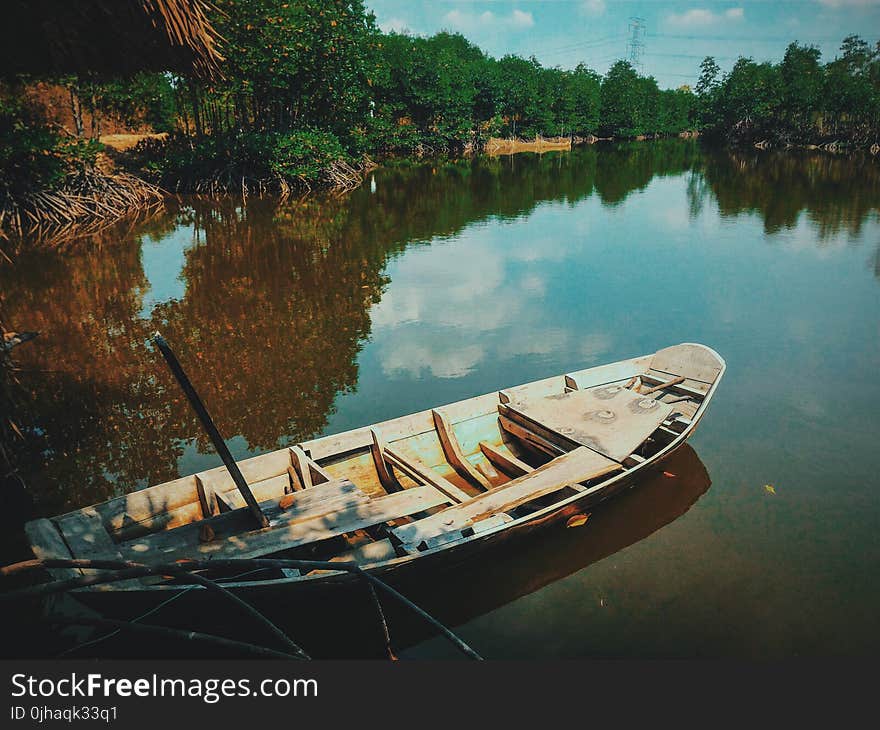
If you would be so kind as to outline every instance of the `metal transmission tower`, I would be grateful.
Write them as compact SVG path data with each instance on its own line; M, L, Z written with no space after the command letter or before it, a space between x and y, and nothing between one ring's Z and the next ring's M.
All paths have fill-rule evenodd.
M644 52L645 45L644 40L646 27L646 23L643 18L634 16L629 18L629 23L628 28L630 35L628 42L628 59L632 66L640 72L644 72L642 59Z

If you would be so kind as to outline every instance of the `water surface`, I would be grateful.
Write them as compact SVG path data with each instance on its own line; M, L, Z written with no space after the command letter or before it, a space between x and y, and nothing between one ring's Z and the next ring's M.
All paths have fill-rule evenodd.
M220 463L147 339L158 328L178 351L237 458L549 375L638 355L681 341L704 341L726 357L729 372L674 478L646 486L645 496L598 510L577 536L552 535L497 556L497 580L487 571L422 597L487 657L862 655L880 650L880 584L880 454L878 432L880 341L880 167L872 159L796 153L711 151L680 140L380 169L350 197L313 197L280 205L270 201L214 204L190 199L132 230L114 230L63 255L35 252L0 270L0 286L13 328L40 330L41 338L20 349L27 400L23 420L35 424L25 465L35 515L58 513ZM447 656L450 648L428 639L404 651L407 656Z

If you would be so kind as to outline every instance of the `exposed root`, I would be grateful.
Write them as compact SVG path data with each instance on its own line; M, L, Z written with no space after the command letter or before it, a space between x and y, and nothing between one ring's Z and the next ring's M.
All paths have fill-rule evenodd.
M163 194L160 188L132 175L125 173L106 174L95 168L88 168L77 172L67 178L60 190L31 192L16 196L6 191L0 193L0 231L4 231L4 237L24 238L49 245L76 235L96 232L132 214L160 210L163 204Z
M303 177L291 180L280 176L256 177L241 173L239 169L220 169L209 177L203 177L195 180L181 179L172 182L169 187L176 193L189 193L202 196L215 197L230 194L237 194L246 199L250 195L258 197L275 196L283 201L297 194L311 192L314 186L320 189L344 192L354 189L362 183L367 173L377 166L370 158L364 157L360 161L350 162L341 159L335 161L323 171L319 181L310 181Z

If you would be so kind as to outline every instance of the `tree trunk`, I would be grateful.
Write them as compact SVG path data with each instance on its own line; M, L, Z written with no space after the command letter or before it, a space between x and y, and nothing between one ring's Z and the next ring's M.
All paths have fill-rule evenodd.
M102 123L101 116L94 93L93 95L92 93L90 102L91 120L91 139L98 139L101 135L101 129Z
M189 86L190 97L193 111L193 119L196 132L196 136L200 138L204 136L204 131L200 114L200 107L198 95L195 85L191 83Z
M84 127L82 115L82 108L80 98L72 86L69 89L71 108L75 131L77 137L83 137L84 133Z

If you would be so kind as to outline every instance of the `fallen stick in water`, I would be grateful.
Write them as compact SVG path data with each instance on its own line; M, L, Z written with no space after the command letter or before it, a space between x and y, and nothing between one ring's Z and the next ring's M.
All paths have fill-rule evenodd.
M0 602L35 598L61 593L79 588L116 582L122 580L153 575L182 575L189 578L194 571L218 569L248 570L289 568L293 569L324 570L348 572L391 596L418 615L431 625L448 641L470 659L483 660L479 654L447 627L423 609L383 581L360 568L356 563L289 559L254 558L250 559L221 559L183 562L151 566L125 561L97 560L67 560L53 559L24 561L16 564L0 567L0 578L40 568L83 568L109 571L102 573L95 573L31 586L0 594Z

